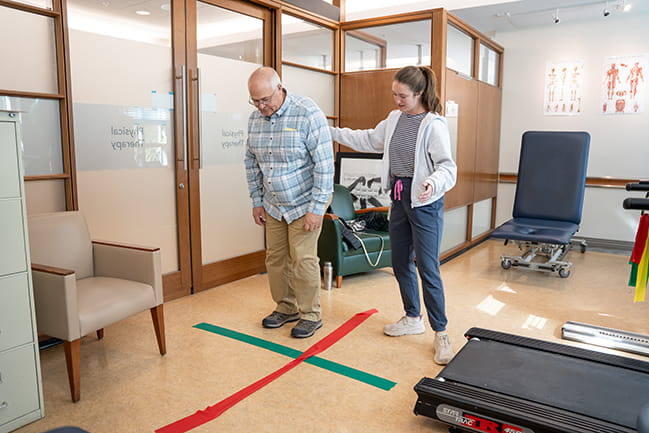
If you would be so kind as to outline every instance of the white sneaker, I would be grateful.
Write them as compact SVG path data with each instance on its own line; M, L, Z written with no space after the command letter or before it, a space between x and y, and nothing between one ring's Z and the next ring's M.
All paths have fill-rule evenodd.
M436 333L434 343L434 362L439 365L444 365L448 364L453 357L454 354L451 345L450 339L447 333Z
M423 317L413 317L403 316L400 320L393 324L385 325L384 328L384 332L386 335L395 337L404 335L421 334L425 332L425 327Z

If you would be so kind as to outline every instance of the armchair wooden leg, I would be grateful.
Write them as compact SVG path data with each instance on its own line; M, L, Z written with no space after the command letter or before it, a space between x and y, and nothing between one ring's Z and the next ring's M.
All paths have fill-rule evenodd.
M166 354L166 342L165 335L164 320L163 305L161 304L157 306L150 309L155 331L160 353L162 355Z
M102 328L96 331L97 337L100 340L104 338L104 328Z
M343 277L341 276L336 276L336 286L337 288L341 288L342 286L342 281Z
M80 400L80 339L72 341L64 341L64 348L67 368L72 401L76 403Z

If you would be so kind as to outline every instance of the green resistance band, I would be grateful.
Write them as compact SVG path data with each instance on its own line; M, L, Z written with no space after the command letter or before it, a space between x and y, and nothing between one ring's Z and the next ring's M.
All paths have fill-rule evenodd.
M331 361L316 356L312 356L304 361L304 362L333 372L384 390L388 391L396 385L396 383L386 379ZM303 353L295 349L232 330L206 323L199 323L193 327L200 329L240 341L259 347L281 354L294 359L298 357Z

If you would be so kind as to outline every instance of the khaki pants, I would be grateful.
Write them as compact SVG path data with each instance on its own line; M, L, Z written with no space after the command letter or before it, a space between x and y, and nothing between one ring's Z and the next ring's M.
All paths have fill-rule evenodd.
M321 282L320 277L319 258L317 254L317 244L321 229L309 232L304 230L304 217L298 219L289 224L284 219L278 221L266 213L266 257L265 262L268 275L272 298L277 304L276 311L286 314L300 313L302 319L313 321L321 320L320 291Z

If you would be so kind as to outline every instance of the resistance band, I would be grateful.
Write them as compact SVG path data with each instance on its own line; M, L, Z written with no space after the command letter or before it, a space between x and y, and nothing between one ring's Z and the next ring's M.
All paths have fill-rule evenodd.
M243 399L270 383L285 373L289 371L310 357L322 352L334 344L358 326L373 314L378 312L375 308L355 315L342 325L309 348L298 357L287 364L283 367L216 404L168 425L156 430L155 433L183 433L208 422L216 418Z
M397 383L332 361L315 356L305 359L304 362L330 371L387 391L393 388ZM301 351L229 329L206 323L199 323L193 327L200 329L259 347L293 358L298 358L302 353Z
M628 285L635 288L634 302L640 302L645 300L645 296L647 283L647 274L649 263L649 239L648 235L649 229L649 214L643 214L640 218L634 246L629 263L631 264L631 271Z
M634 302L641 302L645 300L646 291L648 278L649 264L649 238L647 238L643 254L637 268L636 288L634 298Z

